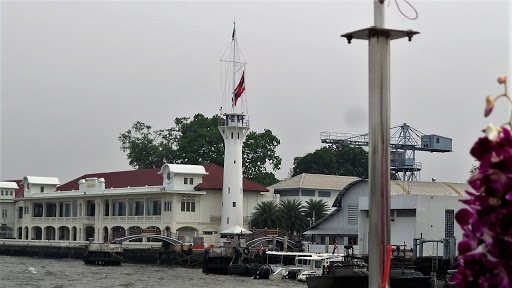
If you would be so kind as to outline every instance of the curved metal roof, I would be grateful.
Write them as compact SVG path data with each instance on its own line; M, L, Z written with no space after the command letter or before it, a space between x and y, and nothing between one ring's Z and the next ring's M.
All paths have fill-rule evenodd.
M19 188L16 182L0 182L0 188L9 189L17 189Z
M161 168L159 174L163 173L168 169L171 173L182 174L191 174L204 175L208 174L203 166L199 165L177 164L164 164Z
M39 184L56 185L60 185L59 179L54 177L43 177L29 176L25 176L22 181L22 184L30 183L35 184Z
M336 190L340 191L344 189L346 185L360 178L348 176L329 175L304 173L282 181L269 187L275 190L300 188L320 190Z
M464 190L474 191L468 184L464 183L431 182L407 181L391 181L391 188L390 195L421 195L444 196L467 196Z

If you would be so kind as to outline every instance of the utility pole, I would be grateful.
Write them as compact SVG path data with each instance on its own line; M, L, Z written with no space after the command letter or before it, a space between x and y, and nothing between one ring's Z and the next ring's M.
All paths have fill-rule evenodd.
M347 38L349 45L353 39L368 40L369 44L369 181L370 185L369 206L369 282L369 288L380 288L382 283L386 281L389 288L389 279L384 279L387 246L390 241L390 212L389 208L390 198L390 121L390 41L401 38L408 37L410 42L413 35L420 33L410 30L394 30L385 28L385 0L374 0L374 26L340 35Z

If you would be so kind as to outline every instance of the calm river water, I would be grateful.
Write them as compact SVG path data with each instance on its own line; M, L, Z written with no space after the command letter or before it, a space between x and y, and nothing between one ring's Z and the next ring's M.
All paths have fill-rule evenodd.
M184 288L192 287L211 288L215 287L238 288L246 287L255 288L286 287L307 288L306 284L293 280L272 281L268 280L256 280L246 277L223 275L203 274L200 269L192 269L151 265L125 264L118 266L106 266L106 267L86 265L80 260L70 259L47 259L23 257L0 256L0 287L4 288L17 287L51 287L55 288L80 287L106 287L110 288L119 287L159 287L177 287Z

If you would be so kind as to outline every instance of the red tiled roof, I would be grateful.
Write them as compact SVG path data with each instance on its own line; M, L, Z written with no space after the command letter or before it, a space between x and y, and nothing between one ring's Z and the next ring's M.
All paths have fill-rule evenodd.
M111 172L86 174L57 187L57 191L64 191L79 190L78 184L79 180L87 178L105 178L105 188L117 188L134 187L155 186L163 186L163 177L157 173L162 169L160 168L154 168L152 169L147 169ZM213 164L202 165L209 174L203 176L203 181L194 188L197 190L222 190L223 182L223 168ZM245 178L243 178L243 183L244 191L253 191L268 192L268 189L256 183Z
M24 186L21 184L22 180L1 180L1 182L15 182L18 186L19 188L15 190L15 198L20 198L24 197Z
M78 184L79 180L89 178L105 178L105 188L119 188L134 187L155 186L160 186L163 184L163 180L162 176L158 174L161 168L154 168L152 169L147 169L123 171L99 173L86 174L57 187L57 191L64 191L79 190L79 186Z
M195 186L195 190L222 190L223 186L223 167L213 164L205 164L201 166L203 166L208 174L208 175L203 176L203 182ZM265 187L250 180L243 177L243 191L251 191L268 192L269 190Z

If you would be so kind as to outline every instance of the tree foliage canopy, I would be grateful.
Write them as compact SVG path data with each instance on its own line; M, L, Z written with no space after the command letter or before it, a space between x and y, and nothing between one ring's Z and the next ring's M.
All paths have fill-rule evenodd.
M308 199L305 203L305 215L307 218L314 219L315 222L326 216L328 211L329 211L329 207L327 203L324 201L320 199L317 200L313 199Z
M278 209L279 205L273 201L263 201L254 206L254 211L251 216L251 228L265 229L264 228L274 229L279 227L281 223L281 219L280 215L276 212Z
M301 157L295 157L291 176L295 176L304 173L324 174L329 175L352 176L363 178L368 178L368 152L361 147L353 147L345 145L332 144L316 150Z
M306 211L301 201L296 199L284 199L280 204L278 209L278 213L280 214L282 226L283 229L290 232L292 234L296 233L300 235L306 230L309 225L308 221L305 215Z
M217 127L221 116L216 115L210 118L197 113L192 119L185 117L179 117L174 120L174 127L153 131L151 126L139 121L135 122L130 129L120 134L118 138L121 144L121 150L126 153L130 165L137 169L145 169L161 167L164 163L191 164L203 164L212 163L223 167L224 155L224 141ZM281 141L269 130L265 129L264 132L259 133L252 131L248 133L243 148L243 173L245 177L264 186L269 186L278 182L273 172L277 171L281 165L281 158L274 152ZM267 171L267 165L271 167L271 171Z
M224 155L224 146L223 139L218 129L218 125L220 118L217 114L210 118L206 117L201 114L196 114L190 122L188 118L176 118L175 122L177 130L180 134L177 143L177 159L173 162L177 163L188 164L200 164L213 163L223 167Z
M272 172L265 171L268 163L273 171L276 171L280 168L282 160L276 153L276 149L280 142L280 141L270 130L266 129L261 134L253 131L249 132L243 145L243 172L245 177L265 186L269 186L278 182L279 181Z
M118 139L121 143L121 150L127 153L127 157L131 166L137 169L144 169L160 167L165 163L172 162L176 159L177 137L177 133L176 128L165 129L152 131L152 127L142 122L138 121L132 125L132 128L119 135Z
M255 206L255 210L251 216L251 228L264 229L262 228L274 229L278 228L285 231L288 231L293 234L300 235L310 226L309 217L308 215L314 213L311 211L316 211L315 216L317 221L326 215L327 208L327 204L321 200L316 200L312 199L308 200L306 205L303 205L302 201L295 199L286 199L277 204L273 201L262 201Z

